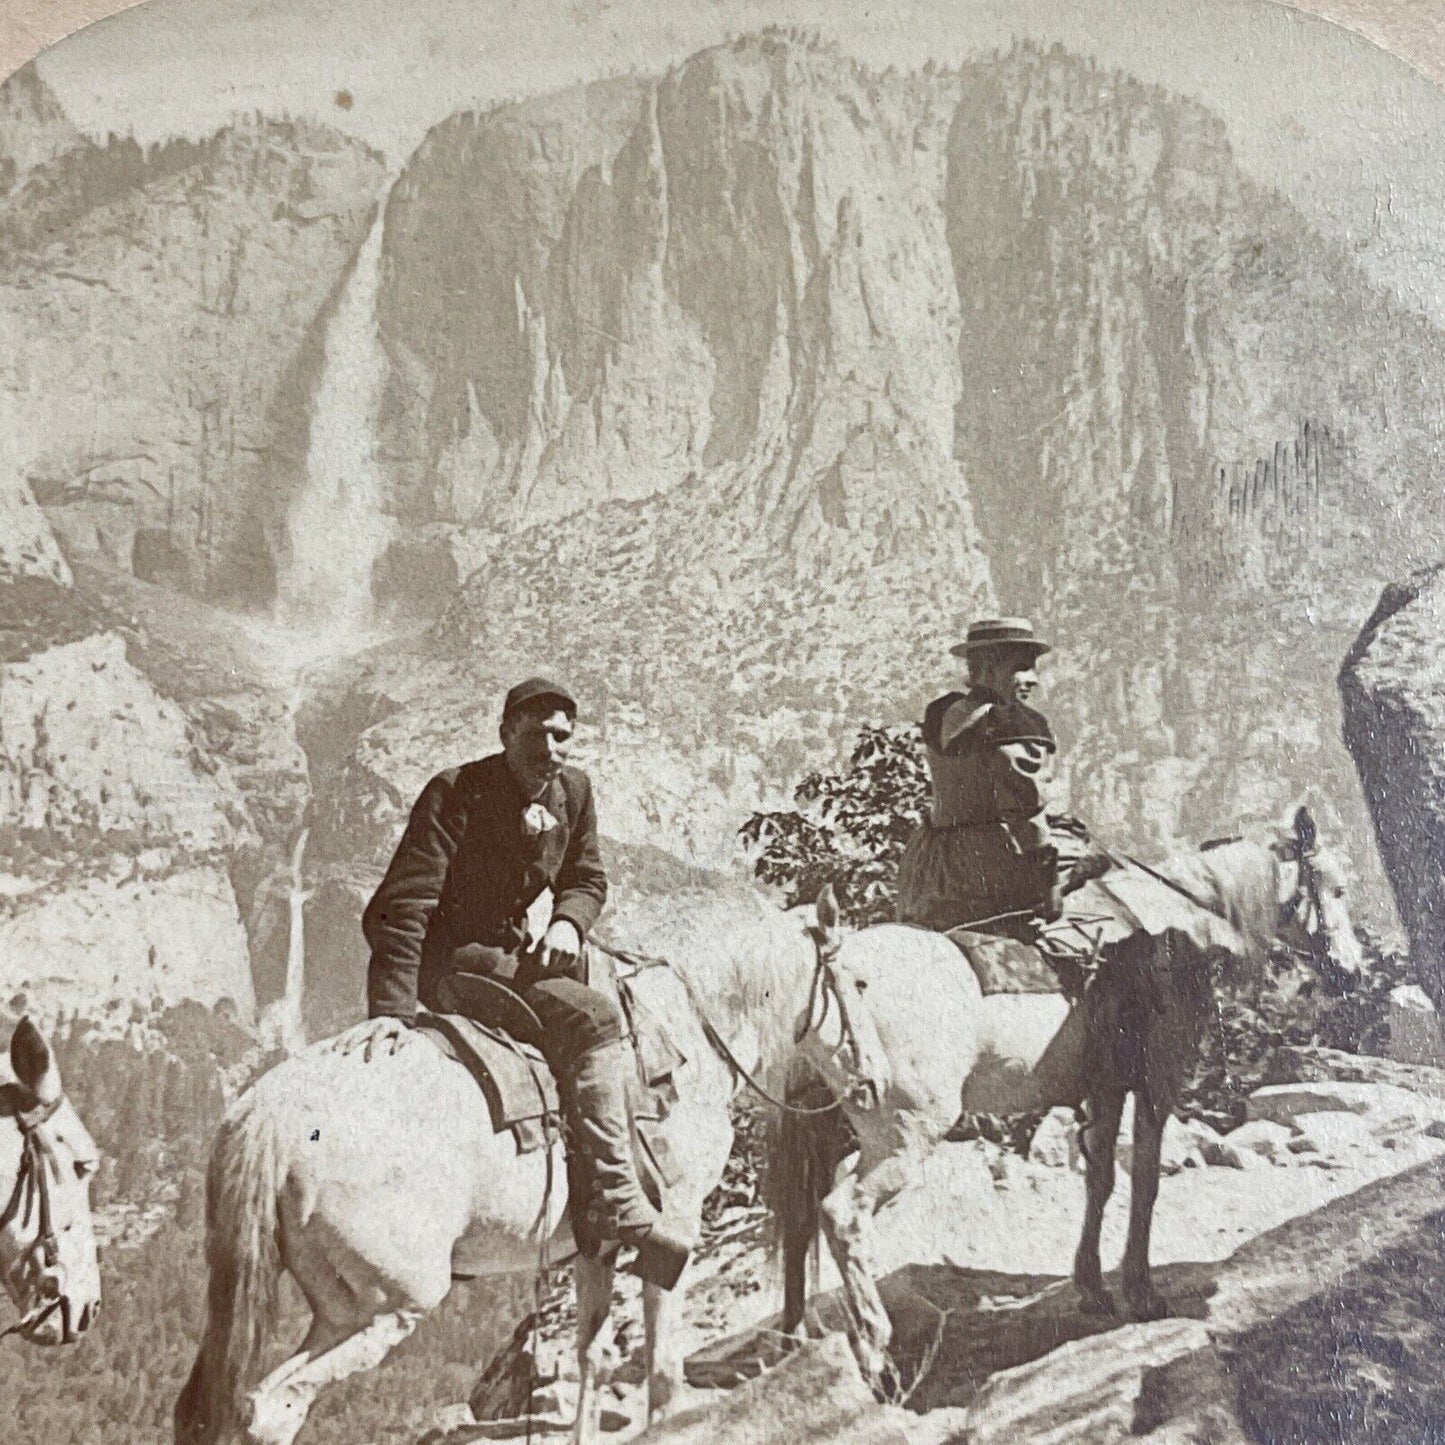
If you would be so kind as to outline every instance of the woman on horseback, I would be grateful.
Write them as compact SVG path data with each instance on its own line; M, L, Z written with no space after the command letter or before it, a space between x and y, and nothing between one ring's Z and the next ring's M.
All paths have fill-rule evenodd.
M930 816L907 845L900 867L897 910L898 921L941 930L974 925L1027 936L1038 921L1058 917L1062 892L1108 865L1089 848L1082 828L1071 820L1052 817L1046 812L1057 747L1048 719L1029 704L1038 686L1037 659L1050 650L1025 618L993 618L976 621L952 654L966 658L970 683L966 691L951 691L929 703L922 727L933 791Z

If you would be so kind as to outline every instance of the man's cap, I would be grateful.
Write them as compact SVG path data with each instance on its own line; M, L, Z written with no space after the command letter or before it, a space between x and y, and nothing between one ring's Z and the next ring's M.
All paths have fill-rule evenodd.
M1037 638L1031 622L1025 618L984 618L973 622L968 629L966 640L949 649L954 656L966 656L988 648L1003 647L1019 647L1031 650L1037 656L1049 652L1050 646Z
M518 683L510 689L505 698L502 715L504 720L517 710L540 701L553 701L570 716L575 717L578 709L576 701L568 689L557 682L540 677L531 677Z

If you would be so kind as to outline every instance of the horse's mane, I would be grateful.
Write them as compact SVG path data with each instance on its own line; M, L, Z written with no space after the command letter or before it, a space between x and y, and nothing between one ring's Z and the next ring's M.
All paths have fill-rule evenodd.
M600 923L596 934L608 944L638 954L664 959L683 977L706 1006L711 1020L727 1037L745 1026L755 1031L766 1054L775 1043L790 1037L815 954L804 927L812 910L796 909L785 913L758 894L729 890L726 894L692 892L636 901L621 907Z
M1254 957L1262 957L1269 947L1276 930L1278 914L1278 857L1266 844L1241 838L1213 841L1206 849L1172 856L1159 871L1223 918L1239 936L1243 947Z

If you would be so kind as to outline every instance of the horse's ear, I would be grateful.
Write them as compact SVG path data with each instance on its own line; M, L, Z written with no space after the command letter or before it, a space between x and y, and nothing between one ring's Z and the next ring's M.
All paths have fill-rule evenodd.
M831 931L837 928L840 920L839 905L832 885L828 884L823 887L816 901L816 919L818 927L826 931Z
M38 1027L27 1016L21 1019L14 1032L10 1044L11 1065L18 1082L41 1103L50 1103L59 1098L62 1092L58 1068L50 1045Z
M1312 813L1308 806L1302 803L1295 813L1293 823L1294 832L1299 841L1301 853L1306 855L1315 851L1318 841L1318 829Z

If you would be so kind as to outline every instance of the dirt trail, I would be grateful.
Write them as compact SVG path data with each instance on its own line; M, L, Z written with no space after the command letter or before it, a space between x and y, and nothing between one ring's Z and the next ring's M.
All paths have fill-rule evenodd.
M1095 1440L1120 1438L1208 1416L1216 1439L1308 1442L1328 1436L1363 1443L1430 1438L1428 1420L1445 1418L1445 1386L1436 1385L1432 1366L1445 1336L1433 1309L1445 1280L1445 1078L1433 1070L1392 1070L1385 1081L1304 1084L1262 1091L1252 1112L1280 1118L1272 1161L1253 1155L1244 1169L1192 1163L1163 1179L1155 1217L1155 1278L1177 1318L1139 1326L1081 1315L1069 1279L1084 1193L1083 1176L1066 1164L1027 1159L978 1140L941 1146L917 1182L880 1216L877 1257L883 1293L895 1326L894 1353L909 1394L909 1441ZM777 1332L778 1273L755 1205L726 1209L708 1233L685 1306L689 1431L725 1403L729 1429L740 1429L750 1407L730 1393L784 1359ZM619 1440L638 1434L644 1414L635 1282L619 1284L621 1330L610 1400ZM809 1316L815 1335L844 1328L832 1265L825 1259ZM1122 1253L1130 1177L1122 1168L1105 1229L1105 1263ZM785 1376L769 1387L759 1379L755 1409L773 1411L790 1388ZM480 1438L479 1427L459 1423L431 1438L453 1445ZM569 1374L567 1322L557 1319L551 1356ZM858 1419L858 1431L897 1431L897 1411ZM799 1386L816 1365L798 1366Z

